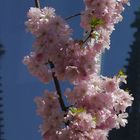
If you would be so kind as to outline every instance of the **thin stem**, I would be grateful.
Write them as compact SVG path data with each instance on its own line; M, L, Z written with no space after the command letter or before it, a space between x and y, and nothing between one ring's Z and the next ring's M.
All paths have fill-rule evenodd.
M59 102L61 106L61 109L66 112L67 110L67 108L64 103L62 96L62 94L59 82L56 76L55 77L55 72L52 72L52 76L54 81L55 87L57 91L57 93L59 96ZM52 70L54 68L54 64L50 61L49 60L49 64Z
M35 0L35 6L38 8L40 8L40 0Z
M92 28L89 34L85 40L84 39L83 44L86 43L89 38L90 38L93 31L93 30Z
M64 19L67 20L68 20L77 16L80 16L81 14L82 13L79 13L75 14Z

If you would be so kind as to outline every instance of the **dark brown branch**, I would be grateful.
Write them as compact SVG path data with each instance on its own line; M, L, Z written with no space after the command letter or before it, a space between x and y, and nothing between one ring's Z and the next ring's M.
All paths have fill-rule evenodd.
M80 16L81 14L82 13L79 13L75 14L64 19L67 20L68 20L77 16Z
M55 87L57 91L57 93L59 96L59 102L61 106L61 109L66 112L67 110L67 108L64 103L62 96L62 94L59 82L56 76L55 77L55 72L52 72L52 76L54 81ZM54 68L54 64L50 61L49 62L51 69L53 69Z
M83 44L87 42L87 41L92 35L93 30L92 28L89 34L85 40L84 39Z
M40 0L35 0L35 6L38 8L40 8Z

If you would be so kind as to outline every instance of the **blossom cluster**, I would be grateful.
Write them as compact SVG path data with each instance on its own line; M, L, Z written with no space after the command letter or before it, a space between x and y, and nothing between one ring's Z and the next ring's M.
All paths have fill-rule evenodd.
M42 97L36 97L35 101L37 105L37 112L43 119L43 123L40 127L44 140L107 140L108 132L114 128L119 128L126 125L128 115L126 112L126 108L132 105L133 97L126 91L120 88L121 83L126 83L126 76L122 74L122 73L112 78L105 77L99 74L99 69L100 65L99 60L99 56L104 52L105 48L109 48L110 42L110 36L113 30L115 24L122 20L121 14L124 9L124 4L129 4L128 0L84 0L86 10L81 12L81 27L85 30L84 39L76 41L72 37L72 30L66 22L66 20L56 14L54 8L48 7L41 9L31 7L28 13L28 20L26 23L28 29L36 38L36 39L33 45L33 50L29 55L24 57L24 62L32 74L37 77L44 83L48 83L53 80L52 74L59 80L68 80L73 85L73 89L66 89L64 94L67 100L67 109L63 110L60 99L60 95L57 90L53 92L46 90Z
M86 10L82 13L81 24L82 27L86 30L90 30L92 29L98 33L99 35L98 41L96 42L97 44L102 46L102 48L106 48L109 49L110 47L110 36L112 32L115 28L114 27L115 24L122 20L122 18L123 18L121 14L124 9L123 5L126 4L130 5L128 0L84 0L86 6Z
M52 8L45 8L41 10L37 8L31 8L29 11L28 15L29 19L26 23L30 32L37 37L35 42L34 45L34 50L35 51L31 52L30 56L25 57L24 62L24 63L28 65L28 67L32 74L36 76L42 81L46 83L50 82L51 78L51 74L50 69L48 65L48 61L52 61L55 66L53 69L56 75L59 80L68 80L72 82L79 81L88 77L88 75L93 73L97 71L98 67L96 56L97 52L98 51L88 46L85 48L82 47L80 43L73 40L71 36L72 31L69 26L62 18L56 15L55 16L54 9ZM35 13L37 12L38 14Z

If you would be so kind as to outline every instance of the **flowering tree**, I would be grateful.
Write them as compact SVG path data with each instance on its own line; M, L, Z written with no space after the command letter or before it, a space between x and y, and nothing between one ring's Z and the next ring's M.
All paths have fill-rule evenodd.
M110 36L113 30L115 24L122 20L121 14L124 9L124 4L129 4L128 0L84 0L85 10L74 16L81 15L81 20L80 25L84 30L83 40L74 40L72 37L72 30L66 21L72 18L73 16L64 19L56 14L54 8L50 7L40 8L39 1L36 0L36 7L31 7L27 15L29 19L26 23L28 29L36 38L33 47L33 51L27 56L25 56L24 61L32 75L36 76L44 83L48 83L53 80L55 84L56 90L52 92L46 90L43 96L35 98L37 106L37 113L43 118L43 122L40 127L42 134L44 140L107 140L107 137L110 130L114 128L119 128L126 125L128 115L126 112L126 108L132 105L133 97L126 91L119 87L122 82L126 83L126 76L121 72L112 78L106 77L99 74L99 69L100 65L99 61L99 57L105 50L110 48ZM63 95L59 84L59 80L68 80L73 85L73 89L66 89ZM67 100L64 102L63 96L65 96Z

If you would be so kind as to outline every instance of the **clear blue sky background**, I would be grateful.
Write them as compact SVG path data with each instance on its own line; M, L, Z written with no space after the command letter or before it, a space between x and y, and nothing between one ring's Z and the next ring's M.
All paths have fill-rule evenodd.
M6 52L2 60L1 72L3 85L4 95L4 102L5 132L5 136L6 140L41 140L40 135L38 132L38 126L40 119L36 116L35 109L35 105L33 101L33 98L42 94L43 90L47 88L52 89L53 85L50 86L42 84L35 78L30 75L26 68L22 63L22 60L25 55L29 53L33 40L31 35L25 31L24 21L26 20L26 12L28 11L29 7L34 6L34 0L1 0L0 7L0 42L4 45ZM135 30L130 28L130 24L134 21L134 13L140 6L140 0L132 0L131 7L127 7L124 14L124 18L123 22L118 25L112 36L111 47L110 51L108 51L104 57L103 66L103 71L104 75L109 75L111 76L117 73L123 66L127 64L126 59L128 56L129 47L133 40L133 34ZM57 9L57 13L61 14L64 17L71 15L80 11L83 7L82 0L42 0L42 6L51 5ZM78 22L79 18L75 18L70 23L73 28L76 29L75 34L76 32L75 38L79 38L81 35L81 31L78 27ZM63 87L67 86L64 83Z

